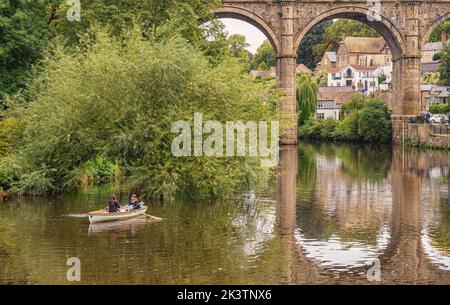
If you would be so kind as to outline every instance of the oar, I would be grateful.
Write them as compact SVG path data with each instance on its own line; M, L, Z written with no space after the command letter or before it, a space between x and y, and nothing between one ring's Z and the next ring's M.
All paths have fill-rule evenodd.
M162 218L150 215L145 213L144 215L148 218L156 220L162 220Z

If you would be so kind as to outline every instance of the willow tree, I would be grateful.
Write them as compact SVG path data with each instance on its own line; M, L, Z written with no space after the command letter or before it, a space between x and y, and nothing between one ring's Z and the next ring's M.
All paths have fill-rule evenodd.
M107 172L120 172L141 195L158 199L171 199L181 195L209 199L252 188L266 172L261 167L259 157L244 158L239 157L175 157L171 145L176 136L172 132L174 122L185 121L191 127L195 112L203 113L203 122L216 121L225 124L229 121L274 121L280 94L263 84L257 84L249 77L242 73L242 66L238 60L230 58L219 65L212 65L205 56L180 37L157 40L153 37L143 38L138 30L131 31L122 39L112 37L102 29L84 35L81 40L83 44L77 51L58 48L44 61L42 70L27 90L32 99L27 108L20 112L20 120L26 123L23 133L19 136L20 142L14 145L10 154L0 161L0 186L9 187L11 193L38 195L60 193L77 189L86 181L86 177L97 177L98 183L106 181L110 176ZM215 148L223 150L224 146L217 139ZM106 169L105 176L96 169ZM185 146L191 153L192 143ZM205 131L205 140L210 134Z
M318 86L315 80L312 79L311 75L304 73L300 73L297 77L297 87L296 94L299 124L302 125L313 117L315 112L317 108L317 102Z

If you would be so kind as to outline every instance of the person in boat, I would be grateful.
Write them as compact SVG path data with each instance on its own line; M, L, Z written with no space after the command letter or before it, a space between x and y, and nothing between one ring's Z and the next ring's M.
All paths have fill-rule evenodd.
M127 203L127 207L132 209L135 210L142 208L142 202L140 201L135 193L134 193L132 194L131 194L129 202Z
M120 205L118 201L117 200L115 195L112 195L111 198L108 203L108 209L109 213L115 213L120 212Z

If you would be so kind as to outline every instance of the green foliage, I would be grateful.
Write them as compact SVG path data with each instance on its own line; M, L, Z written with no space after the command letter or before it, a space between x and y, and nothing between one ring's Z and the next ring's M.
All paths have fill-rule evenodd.
M276 55L275 51L272 46L268 40L265 40L263 43L257 50L253 57L252 64L252 69L255 70L267 70L276 65Z
M320 72L319 76L316 79L316 81L319 87L326 86L327 86L328 78L328 74L327 69L321 69Z
M48 24L52 19L52 13L51 6L54 1L30 1L0 0L0 109L3 105L3 95L13 93L24 87L30 76L30 69L32 64L41 58L49 39L52 35L52 29Z
M251 63L250 63L252 55L247 49L250 45L246 42L246 37L242 35L234 34L236 35L231 35L228 39L229 56L239 59L243 66L246 72L246 73L250 72L250 67Z
M116 36L120 36L128 29L132 28L138 23L144 33L153 32L153 35L179 35L186 39L193 44L199 45L204 43L205 33L205 29L198 26L202 23L213 19L211 9L221 4L219 0L173 0L169 1L151 0L134 0L130 1L116 0L81 0L81 22L72 22L66 19L66 13L69 7L66 1L62 1L57 10L55 19L52 23L59 33L73 42L78 42L80 33L85 32L93 26L98 25L102 27L109 27L110 33Z
M302 125L313 117L317 107L317 102L318 86L316 82L312 79L311 75L306 73L302 73L297 76L297 85L296 94L299 124Z
M221 59L227 47L227 43L205 39L207 37L219 37L223 31L218 22L212 22L209 27L200 27L201 23L213 20L211 9L221 4L219 0L173 0L169 1L151 0L135 0L131 1L115 0L81 0L81 22L72 22L68 20L67 13L69 6L65 0L0 0L0 108L3 104L3 94L12 94L25 87L30 76L31 66L42 58L49 43L56 35L60 35L71 46L77 47L81 35L94 25L106 26L112 35L121 36L129 29L133 28L135 24L139 24L144 36L152 35L161 37L168 36L181 36L211 57L212 61Z
M0 157L5 155L14 151L14 147L18 145L22 138L23 132L25 127L25 123L19 118L8 117L0 121Z
M385 75L380 75L378 78L378 83L380 84L384 82L387 78L387 76Z
M82 36L80 48L74 51L56 48L44 63L45 68L30 86L28 94L33 98L23 116L23 121L27 122L23 138L23 144L0 165L0 173L3 185L11 188L11 192L37 195L62 192L80 187L87 180L93 183L109 181L122 174L130 178L134 186L140 189L147 196L165 199L187 194L200 198L209 198L233 192L253 184L263 172L258 158L177 158L172 155L171 144L175 136L171 131L172 124L182 119L192 123L194 111L204 113L204 120L233 121L257 121L274 119L280 95L263 84L258 84L242 74L241 64L231 59L217 65L211 65L202 53L197 51L183 39L171 37L164 41L153 36L143 39L139 31L134 30L125 35L126 39L114 39L101 30Z
M441 60L439 69L440 77L441 80L444 85L450 86L450 47L448 46L447 45L441 53Z
M440 60L442 55L441 52L437 52L439 53L435 53L432 58L433 61L438 61Z
M450 34L450 20L448 20L442 23L433 30L429 38L429 41L432 42L440 42L441 40L441 36L443 31L444 32L447 34L447 38Z
M448 104L432 104L434 105L430 105L429 112L433 114L445 114L450 112L450 105Z
M359 111L358 116L358 135L361 141L366 142L373 142L388 143L391 138L391 127L390 112L382 101L369 101L363 109Z
M121 176L121 170L117 162L113 163L109 160L103 157L98 156L93 159L88 161L82 166L78 168L73 171L72 176L73 181L68 181L67 185L81 185L85 186L102 184L117 181Z
M323 56L326 51L337 51L339 44L344 38L348 36L367 37L379 37L379 34L372 28L358 21L349 19L338 19L338 20L327 25L325 30L323 34L323 38L321 43L316 44L313 48L315 58L317 62L321 60Z
M432 84L437 85L441 84L440 73L427 72L422 75L422 83L425 84Z
M314 69L317 62L322 58L315 58L313 48L317 45L322 43L324 34L326 28L331 25L332 21L328 21L320 23L316 26L306 35L302 41L297 53L297 64L303 64L309 68Z
M344 119L341 121L331 119L319 121L308 121L304 126L300 127L299 134L301 138L320 139L335 141L365 142L378 143L388 143L391 139L391 113L383 101L377 99L369 98L361 94L356 94L352 96L351 100L342 107L342 111Z

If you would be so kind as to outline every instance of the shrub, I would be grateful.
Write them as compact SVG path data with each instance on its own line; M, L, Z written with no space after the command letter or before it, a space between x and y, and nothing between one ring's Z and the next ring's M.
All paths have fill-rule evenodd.
M450 112L450 104L432 104L434 105L430 105L429 112L433 114L445 114L449 112Z
M342 111L344 118L342 121L330 120L318 121L308 121L307 124L299 129L299 136L304 138L317 139L325 139L339 141L371 142L386 143L391 140L391 112L385 104L380 100L367 97L359 94L355 94L348 103L343 106Z
M299 111L298 117L299 125L303 125L307 121L308 121L313 117L317 107L317 101L318 87L316 82L312 78L310 74L304 73L299 73L297 76L297 84L296 95L298 111Z
M33 98L23 118L27 123L23 138L23 144L11 158L16 162L2 165L6 184L11 184L13 192L37 195L67 191L79 187L87 180L91 183L111 181L120 171L129 177L134 187L149 197L166 198L187 194L195 197L209 198L238 191L242 188L248 188L258 180L257 176L265 173L261 168L259 158L175 158L171 152L171 144L176 135L171 132L172 124L180 120L192 122L194 112L202 112L204 121L215 120L223 123L227 121L270 121L275 119L280 95L263 83L256 83L242 72L242 67L238 61L231 59L219 64L212 66L204 55L181 39L174 37L159 41L151 37L143 39L138 31L133 31L123 40L112 39L102 31L97 31L81 38L82 45L76 50L53 49L52 56L44 61L44 69L30 86L28 94ZM12 164L19 165L12 169Z
M25 126L24 121L18 118L8 117L0 121L0 157L12 152L15 146L17 147L22 139L23 134Z

